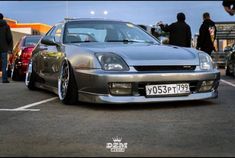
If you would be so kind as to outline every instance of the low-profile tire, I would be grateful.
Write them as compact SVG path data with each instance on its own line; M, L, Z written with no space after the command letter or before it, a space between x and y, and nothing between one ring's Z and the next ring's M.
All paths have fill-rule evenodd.
M225 76L226 74L226 76L230 76L231 75L229 70L229 66L226 66Z
M11 71L11 79L15 81L19 81L20 79L19 73L15 66L15 65L14 63L13 68Z
M73 70L70 64L66 59L62 64L59 76L58 83L58 92L59 98L61 101L63 103L67 105L76 104L78 101L78 90Z
M32 61L30 61L28 67L28 69L26 73L25 79L25 83L26 87L30 90L35 90L36 89L35 84L35 77L36 79L35 75L36 76L34 71L33 68Z

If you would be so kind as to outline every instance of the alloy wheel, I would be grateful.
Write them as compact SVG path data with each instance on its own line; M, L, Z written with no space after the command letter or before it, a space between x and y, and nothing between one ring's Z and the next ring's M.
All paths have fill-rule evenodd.
M69 83L70 74L69 69L69 65L67 61L65 61L62 66L59 77L58 84L58 92L60 100L62 100L66 97L68 89Z
M28 66L28 69L26 73L25 82L26 86L30 85L29 84L32 72L32 62L31 60Z

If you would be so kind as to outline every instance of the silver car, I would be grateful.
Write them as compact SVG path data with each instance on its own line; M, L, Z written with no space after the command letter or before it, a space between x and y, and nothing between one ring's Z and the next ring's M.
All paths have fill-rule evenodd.
M99 19L67 19L53 27L41 40L34 50L32 56L28 69L25 82L27 87L31 90L38 88L46 89L54 92L58 94L61 101L65 104L73 104L79 101L97 103L143 103L173 101L198 100L211 98L215 98L219 95L217 89L219 85L220 73L216 68L210 57L206 53L190 48L183 48L175 46L171 46L161 45L158 40L137 26L129 22Z

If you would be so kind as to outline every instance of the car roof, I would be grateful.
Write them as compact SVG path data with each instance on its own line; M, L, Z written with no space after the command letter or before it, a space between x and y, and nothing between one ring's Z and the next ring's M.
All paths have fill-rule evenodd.
M23 38L34 37L42 37L42 35L27 35L23 36Z
M100 18L65 18L64 21L63 21L59 23L64 23L72 21L103 21L118 22L125 22L127 21L117 20L110 19Z

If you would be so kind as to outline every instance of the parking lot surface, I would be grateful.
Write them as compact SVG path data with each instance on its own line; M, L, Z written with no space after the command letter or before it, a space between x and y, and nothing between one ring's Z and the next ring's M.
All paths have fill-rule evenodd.
M223 76L225 71L221 70L222 79L220 83L219 92L219 98L202 101L178 102L146 104L110 105L79 103L76 105L63 105L59 100L55 94L41 90L35 91L29 91L25 86L23 82L17 82L11 81L10 85L0 83L0 156L84 156L235 156L235 101L235 78ZM124 152L112 152L106 148L107 143L113 143L116 137L122 138L121 143L127 143L127 147Z

